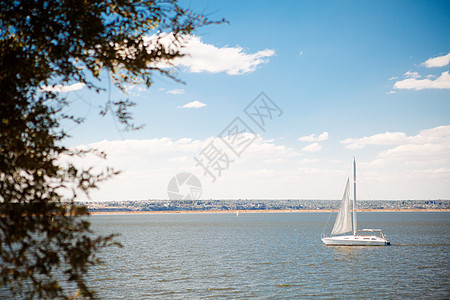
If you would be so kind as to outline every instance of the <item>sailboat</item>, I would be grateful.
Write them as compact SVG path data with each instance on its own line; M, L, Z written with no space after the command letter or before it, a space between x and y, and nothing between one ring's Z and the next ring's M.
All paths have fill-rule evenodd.
M381 229L364 229L358 230L357 227L356 202L356 162L354 157L353 159L353 181L354 189L352 205L353 209L353 213L351 212L350 197L350 186L349 179L347 179L346 185L340 208L333 228L329 237L322 237L322 241L327 245L342 246L381 246L390 245L390 242L386 238Z

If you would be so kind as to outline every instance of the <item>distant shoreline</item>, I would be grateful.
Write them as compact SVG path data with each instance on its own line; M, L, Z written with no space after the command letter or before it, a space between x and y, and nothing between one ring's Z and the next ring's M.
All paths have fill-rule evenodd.
M190 210L168 211L90 211L90 215L124 215L167 214L235 214L238 212L239 214L254 213L322 213L337 212L337 209L282 209L278 210L271 209L267 210ZM357 212L450 212L450 209L362 209Z

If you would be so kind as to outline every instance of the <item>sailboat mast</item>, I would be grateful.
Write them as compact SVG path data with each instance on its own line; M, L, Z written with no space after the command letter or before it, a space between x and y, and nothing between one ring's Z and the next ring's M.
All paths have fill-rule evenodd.
M357 231L357 227L356 210L356 162L354 157L353 160L353 178L354 188L353 207L353 235L356 235Z

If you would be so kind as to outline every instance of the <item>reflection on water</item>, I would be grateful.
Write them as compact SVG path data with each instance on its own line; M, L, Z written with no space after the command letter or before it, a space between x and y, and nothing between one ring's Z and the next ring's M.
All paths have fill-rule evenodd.
M347 246L331 246L333 249L336 257L350 258L355 259L359 256L361 252L361 248L366 248L368 247L356 246L351 246L353 247Z

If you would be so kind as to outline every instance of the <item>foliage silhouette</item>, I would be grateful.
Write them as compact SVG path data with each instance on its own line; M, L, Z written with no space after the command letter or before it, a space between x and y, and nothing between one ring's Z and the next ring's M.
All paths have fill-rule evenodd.
M155 72L178 80L171 66L173 59L181 57L184 38L199 27L224 21L211 21L205 16L183 8L175 1L97 0L84 1L4 0L0 6L0 263L0 291L27 298L95 298L95 292L87 285L86 276L89 267L100 263L97 251L112 245L118 245L113 236L97 236L90 228L85 207L74 205L79 193L87 193L101 182L119 173L109 168L99 172L91 168L83 169L71 163L63 163L61 157L83 157L88 154L106 155L93 149L77 150L67 148L62 144L67 136L62 127L61 120L71 120L80 124L83 120L77 116L64 114L64 110L69 104L57 90L72 83L80 83L99 92L102 75L108 72L113 84L124 91L128 84L151 86ZM129 109L136 104L129 99L109 99L100 111L102 115L112 113L126 129L135 129Z

